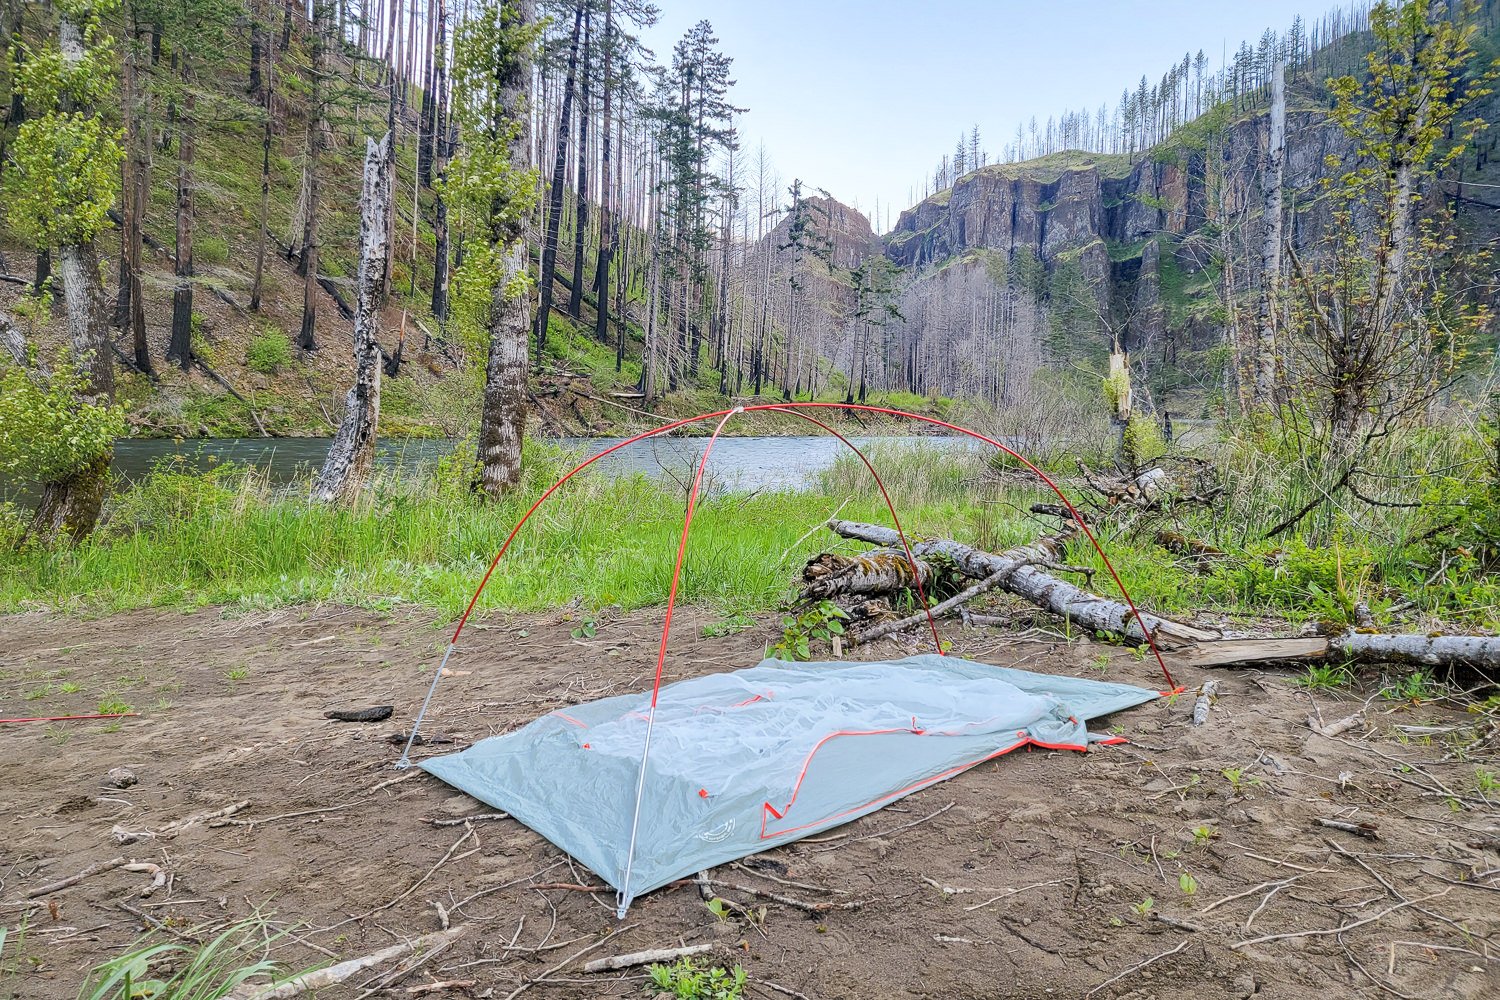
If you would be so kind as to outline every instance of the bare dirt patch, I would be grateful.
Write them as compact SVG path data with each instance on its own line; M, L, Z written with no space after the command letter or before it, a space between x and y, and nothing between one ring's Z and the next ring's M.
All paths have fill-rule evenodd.
M1366 691L1308 693L1284 673L1220 671L1221 695L1206 727L1191 727L1192 695L1140 707L1098 724L1120 726L1134 743L1087 753L1014 752L835 831L713 872L721 893L765 920L717 919L690 884L639 899L620 933L586 958L707 941L752 975L748 996L834 998L1500 996L1500 823L1475 768L1496 769L1481 717L1450 701L1395 701ZM400 749L385 739L410 723L446 637L424 616L316 607L268 614L140 612L87 621L34 613L0 619L0 716L84 714L121 701L142 714L117 722L0 725L0 918L13 932L0 964L0 997L73 998L88 967L135 941L146 917L176 935L198 935L257 911L296 934L274 942L273 956L295 966L355 957L439 928L439 906L469 933L393 987L396 995L432 980L476 980L475 987L439 995L503 997L615 928L612 894L557 887L599 882L514 820L433 825L492 810L421 772L385 787ZM468 634L424 728L457 741L422 752L446 752L568 704L648 686L661 615L652 610L599 621L596 636L576 639L564 615L486 620ZM1076 674L1102 669L1110 679L1153 685L1152 664L1096 644L1020 642L952 627L957 653L988 662ZM679 618L668 670L676 677L753 665L768 632L703 637L714 616L691 610ZM538 998L639 995L641 970L586 977L574 963L527 991ZM115 868L33 901L25 893L121 855L164 868L168 883L144 899L151 873ZM227 825L194 824L174 836L117 845L111 830L141 832L248 800ZM810 915L727 884L818 902L864 901L863 909ZM1309 730L1314 710L1331 723L1369 700L1365 724L1332 739ZM393 718L373 725L327 721L325 710L394 704ZM1375 824L1378 841L1315 825L1318 818ZM107 771L125 766L139 779L125 789L105 785ZM320 997L356 996L378 969ZM860 655L900 655L885 642Z

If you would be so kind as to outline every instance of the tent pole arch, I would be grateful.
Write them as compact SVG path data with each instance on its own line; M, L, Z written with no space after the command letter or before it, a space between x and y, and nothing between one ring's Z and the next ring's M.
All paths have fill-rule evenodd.
M1138 624L1166 679L1170 690L1177 691L1178 687L1144 619L1104 549L1082 515L1051 478L1027 458L997 440L970 429L936 418L891 408L861 404L813 401L796 401L776 404L758 404L711 412L681 419L623 440L580 463L549 487L531 506L513 528L492 560L459 620L414 723L401 757L395 767L403 770L411 765L409 754L419 732L420 726L458 639L495 569L521 529L541 505L574 476L607 455L645 439L662 435L684 426L716 418L723 420L737 412L783 412L802 417L832 433L855 452L874 476L895 521L897 516L888 494L871 464L848 440L821 422L796 412L801 409L832 409L876 413L923 422L965 435L988 444L1016 459L1056 495L1096 550ZM897 527L915 578L918 574L910 546L897 521ZM929 622L936 637L936 629L929 612ZM661 667L656 674L658 687ZM709 444L719 435L717 429ZM673 589L675 594L676 578L674 574ZM700 461L699 476L704 468Z

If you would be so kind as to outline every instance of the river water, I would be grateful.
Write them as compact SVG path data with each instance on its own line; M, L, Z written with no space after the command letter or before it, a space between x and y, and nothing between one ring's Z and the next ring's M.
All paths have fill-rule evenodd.
M230 462L264 469L272 483L280 486L303 478L320 468L330 443L328 438L234 438L175 441L167 439L126 439L116 443L112 468L118 478L128 483L142 478L156 462L180 456L188 468L205 469ZM715 444L707 472L721 488L748 491L807 486L845 450L839 440L824 436L748 436L720 438ZM707 439L663 437L639 442L603 458L593 468L606 475L627 475L639 472L653 477L688 481ZM412 472L450 454L456 443L442 439L383 440L378 444L377 465ZM862 449L871 444L919 444L930 447L964 448L968 439L931 436L884 436L877 438L850 438ZM550 438L546 440L585 457L603 451L623 438Z

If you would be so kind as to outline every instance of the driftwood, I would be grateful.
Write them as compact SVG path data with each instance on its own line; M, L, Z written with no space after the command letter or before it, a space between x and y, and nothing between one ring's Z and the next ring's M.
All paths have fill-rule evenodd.
M714 945L709 943L676 948L648 950L590 961L583 966L584 973L595 973L613 971L641 965L670 961L682 958L703 954L713 950Z
M421 949L442 947L465 932L466 924L456 928L423 936L409 942L399 943L366 955L294 977L284 983L270 987L258 986L243 986L227 996L226 1000L279 1000L330 987L343 982L362 970Z
M1211 706L1217 695L1218 689L1218 681L1210 679L1204 682L1201 687L1192 712L1192 725L1201 726L1207 722Z
M802 595L804 600L819 600L838 595L887 594L914 588L919 581L925 587L934 576L932 566L919 558L915 561L915 572L904 551L880 551L852 558L828 553L817 556L806 564L803 573L804 587ZM893 544L900 546L899 536L892 530Z
M980 580L1000 575L999 588L1017 595L1090 631L1123 636L1127 641L1142 642L1147 638L1127 604L1100 596L1050 574L1044 567L1061 559L1068 532L1000 553L991 553L947 539L925 540L913 545L913 554L919 558L937 556L950 560L964 576ZM1217 633L1143 612L1141 618L1159 645L1201 644L1219 638ZM900 546L900 537L893 528L834 519L827 525L840 536L889 547Z
M1487 672L1500 669L1500 637L1468 636L1438 636L1419 634L1384 634L1350 631L1334 637L1254 639L1236 639L1206 642L1174 652L1168 663L1171 668L1186 666L1200 668L1235 666L1253 663L1323 661L1372 664L1387 663L1445 669L1465 668Z

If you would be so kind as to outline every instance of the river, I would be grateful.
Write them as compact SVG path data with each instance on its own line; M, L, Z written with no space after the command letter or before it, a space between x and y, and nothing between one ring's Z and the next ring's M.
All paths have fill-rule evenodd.
M205 469L231 462L263 469L276 486L302 479L320 467L329 446L329 438L229 438L176 441L165 439L126 439L116 443L112 468L117 478L127 483L141 479L156 462L180 456L189 468ZM818 473L832 464L844 448L837 439L824 436L750 436L719 438L707 467L714 482L722 488L747 491L805 487L814 481ZM664 437L642 441L602 458L594 468L607 475L626 475L641 472L653 477L687 480L708 439ZM377 465L412 472L449 454L455 442L444 439L383 440L378 444ZM877 438L850 438L861 448L873 443L916 444L933 447L966 448L966 439L931 436L884 436ZM619 437L569 438L544 439L583 456L597 454L624 439Z

